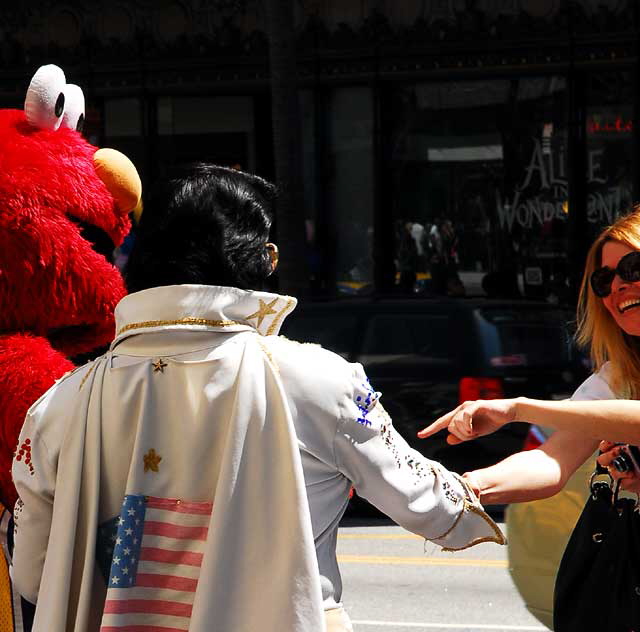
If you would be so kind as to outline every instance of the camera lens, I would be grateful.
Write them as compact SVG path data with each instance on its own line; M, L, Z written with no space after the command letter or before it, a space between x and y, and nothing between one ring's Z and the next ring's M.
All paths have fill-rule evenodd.
M626 454L621 454L614 459L613 458L612 465L613 467L620 472L627 472L631 470L631 462Z

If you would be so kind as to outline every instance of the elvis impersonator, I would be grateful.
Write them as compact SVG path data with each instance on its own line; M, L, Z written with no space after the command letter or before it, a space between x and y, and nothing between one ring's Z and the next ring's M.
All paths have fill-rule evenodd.
M402 526L447 549L458 550L486 541L505 543L502 534L461 478L409 448L397 432L360 365L352 364L318 346L293 342L277 335L283 320L297 304L294 298L258 291L277 263L277 249L268 240L275 187L255 176L205 163L181 171L163 183L145 209L125 276L130 293L116 308L116 337L106 354L63 377L30 408L12 467L18 495L12 575L17 590L37 607L33 629L39 632L93 631L110 632L347 632L353 628L341 604L342 585L336 558L337 529L352 487Z

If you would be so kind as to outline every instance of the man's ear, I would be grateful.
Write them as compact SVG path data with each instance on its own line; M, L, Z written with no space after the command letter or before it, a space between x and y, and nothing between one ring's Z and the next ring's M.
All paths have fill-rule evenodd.
M270 259L271 265L271 271L273 272L277 267L279 259L279 250L276 244L269 242L265 245Z

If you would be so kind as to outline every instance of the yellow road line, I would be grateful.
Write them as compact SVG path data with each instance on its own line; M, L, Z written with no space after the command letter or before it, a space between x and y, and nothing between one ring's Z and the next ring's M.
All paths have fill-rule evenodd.
M508 568L508 564L506 560L502 560L458 558L412 557L386 556L364 555L354 555L345 554L337 556L338 562L342 564L368 564L401 565L452 566L463 567Z

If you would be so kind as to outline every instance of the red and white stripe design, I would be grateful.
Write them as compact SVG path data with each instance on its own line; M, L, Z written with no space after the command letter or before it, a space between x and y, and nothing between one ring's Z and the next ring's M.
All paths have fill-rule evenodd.
M109 586L103 614L101 632L187 632L200 571L212 508L212 504L147 497L141 542L131 542L134 546L119 550L122 561L134 565L135 579L132 586L126 587Z

